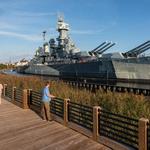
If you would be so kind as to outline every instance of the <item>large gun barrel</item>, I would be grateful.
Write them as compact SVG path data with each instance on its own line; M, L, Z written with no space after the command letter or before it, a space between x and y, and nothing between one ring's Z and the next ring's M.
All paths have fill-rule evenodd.
M117 43L113 43L101 51L97 53L101 54L105 52L107 50L115 45Z
M142 44L128 51L127 53L131 53L135 51L137 51L143 47L144 46L150 43L150 41L147 41Z
M150 44L144 47L138 51L137 50L137 55L138 55L148 50L149 48L150 50Z
M124 54L125 57L138 57L136 56L143 52L143 50L149 46L150 45L150 41L147 41L142 44L138 46L137 47L130 50L125 53Z
M150 41L147 41L147 43L146 41L144 45L144 43L140 45L143 45L138 48L133 51L136 52L137 52L146 47L149 46L150 42Z
M109 43L108 43L99 49L94 52L96 53L101 53L102 50L106 48L112 44L110 41Z
M92 53L97 50L97 49L101 47L108 42L103 42L103 43L99 45L99 46L94 49L90 51Z

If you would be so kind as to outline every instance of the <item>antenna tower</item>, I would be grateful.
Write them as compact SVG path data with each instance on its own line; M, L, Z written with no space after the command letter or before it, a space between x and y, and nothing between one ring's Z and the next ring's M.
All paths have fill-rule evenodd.
M45 42L46 31L43 31L43 39Z

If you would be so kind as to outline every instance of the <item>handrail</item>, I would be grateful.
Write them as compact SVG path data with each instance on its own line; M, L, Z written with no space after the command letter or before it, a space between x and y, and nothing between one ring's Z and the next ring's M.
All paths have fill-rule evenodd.
M140 147L141 143L146 143L147 150L150 149L150 127L149 123L145 124L147 120L139 119L139 120L121 115L110 112L107 110L102 109L99 107L92 107L81 104L74 102L72 102L67 99L55 98L55 99L51 101L51 106L50 104L52 114L57 116L64 120L64 125L69 126L70 123L73 123L81 127L82 127L92 133L93 133L93 139L97 141L99 141L99 137L101 138L105 137L107 138L123 144L124 145L128 147L132 147L132 148L141 150ZM15 102L18 102L20 103L24 109L29 108L39 113L40 112L41 102L41 92L39 92L32 90L26 90L20 89L13 87L8 86L4 86L3 94L5 97L9 97L14 104L18 105L19 104ZM141 139L141 135L139 134L143 134L143 130L145 132L144 134L148 138L145 138ZM80 132L79 127L75 129ZM147 141L140 141L144 139ZM82 132L84 131L83 129Z
M148 126L147 131L147 150L149 150L150 148L150 123L148 123L147 126Z
M139 148L138 147L138 120L127 117L122 116L114 113L110 113L106 111L101 110L99 113L99 131L100 135L102 135L117 141L121 143L125 144L135 149Z

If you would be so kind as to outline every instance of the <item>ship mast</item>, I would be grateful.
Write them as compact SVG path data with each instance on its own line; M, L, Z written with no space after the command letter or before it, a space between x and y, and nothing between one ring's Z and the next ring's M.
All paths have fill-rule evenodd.
M59 33L59 39L58 37L59 46L62 48L64 48L64 46L66 43L66 41L68 38L69 24L65 23L64 20L63 16L61 15L58 16L57 30Z
M46 31L41 32L43 33L43 40L45 43Z

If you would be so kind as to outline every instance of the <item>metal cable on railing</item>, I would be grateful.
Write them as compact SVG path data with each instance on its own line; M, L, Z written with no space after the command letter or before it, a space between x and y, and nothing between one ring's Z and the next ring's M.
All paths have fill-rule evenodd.
M5 90L5 94L8 98L12 98L12 87L8 86L6 86Z
M69 111L68 115L69 115L68 117L69 121L73 122L86 128L92 131L93 129L93 108L91 107L76 103L72 102L69 102Z
M14 100L20 103L22 103L23 97L23 89L21 89L15 88L14 91Z
M105 136L118 142L122 143L135 149L138 149L138 120L127 117L120 115L108 112L108 111L101 110L99 114L99 133L101 136Z
M64 100L59 98L55 98L54 100L51 100L50 105L51 109L51 113L52 113L62 118L64 118Z
M41 108L41 102L42 94L41 93L36 91L30 90L29 93L28 97L29 99L29 107L33 110L37 112L40 112Z
M42 96L41 92L39 92L31 90L29 93L30 93L28 97L29 97L29 102L30 108L38 112L40 112L42 100L41 102L42 98ZM63 118L64 107L64 103L63 99L57 98L53 99L55 100L51 100L50 105L51 114L52 113L59 116L59 117Z
M150 148L150 123L148 123L147 126L147 150L149 150Z

